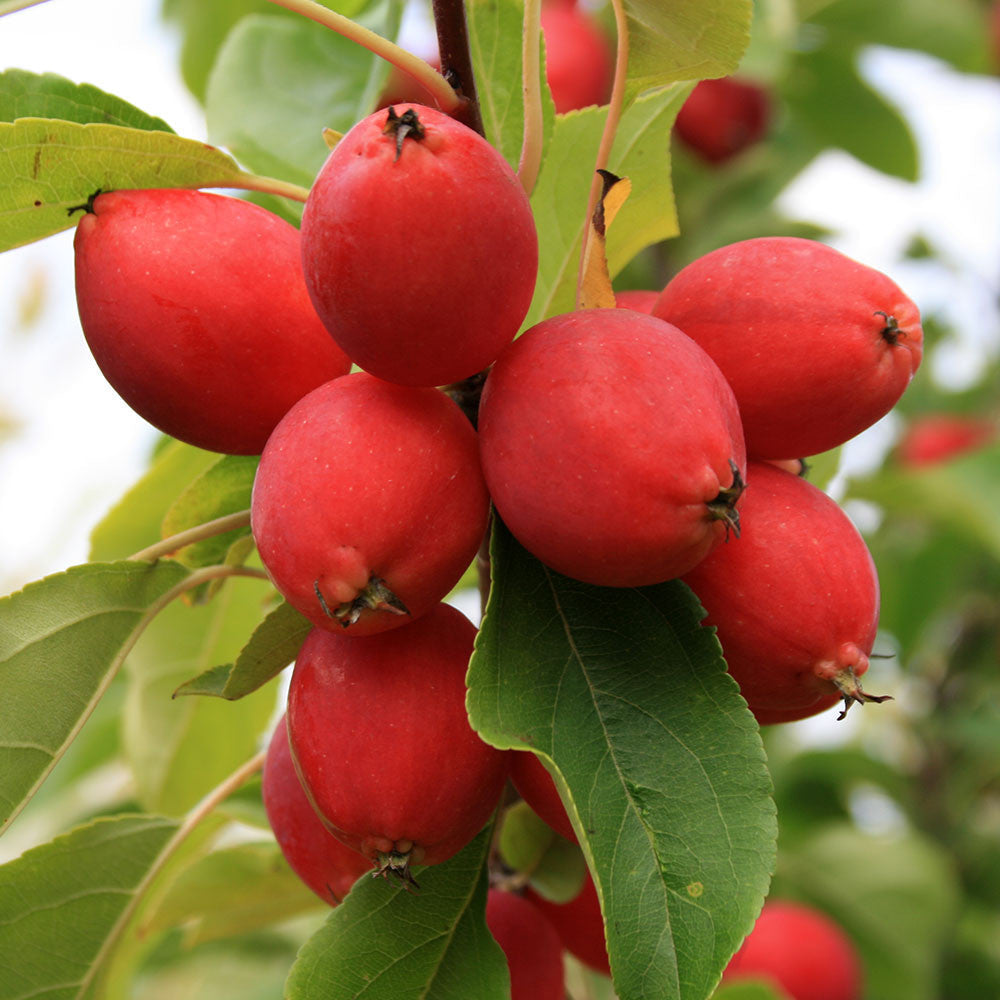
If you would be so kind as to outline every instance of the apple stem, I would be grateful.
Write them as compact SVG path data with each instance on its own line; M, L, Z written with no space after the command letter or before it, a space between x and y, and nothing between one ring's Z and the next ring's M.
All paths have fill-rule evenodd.
M443 109L485 138L485 131L478 100L472 63L465 6L464 0L432 0L432 10L438 42L438 47L444 79L454 87L459 99L455 107Z
M174 534L130 556L130 561L154 561L162 556L169 555L191 544L223 533L250 525L250 509L241 511L205 522L185 531Z
M529 196L534 189L541 168L544 124L542 104L541 83L540 41L541 37L540 16L541 0L525 0L522 36L522 82L524 126L517 175L522 187Z

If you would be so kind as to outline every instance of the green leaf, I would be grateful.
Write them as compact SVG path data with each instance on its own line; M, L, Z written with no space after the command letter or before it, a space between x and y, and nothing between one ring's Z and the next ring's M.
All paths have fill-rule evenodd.
M628 177L632 185L631 194L618 213L607 234L607 254L611 275L615 277L642 249L678 234L678 225L671 179L670 135L677 113L690 91L690 86L677 84L649 95L636 102L623 117L617 131L611 164L613 172Z
M469 0L467 10L473 67L486 137L515 169L520 161L523 131L522 54L523 4L515 0ZM556 112L548 91L543 86L543 149L551 138ZM544 67L540 65L540 77L544 80Z
M555 574L525 552L499 523L493 537L493 590L470 667L468 701L471 720L484 739L501 748L533 748L553 761L565 783L570 812L602 898L616 990L621 1000L705 998L754 921L765 894L774 857L775 819L759 732L725 667L713 632L698 625L703 613L689 590L677 581L640 589L595 588Z
M237 700L256 690L276 676L295 659L306 637L313 627L311 622L289 604L283 602L265 618L255 630L234 663L215 666L180 685L174 693L175 697L185 695L206 695L231 700Z
M12 123L0 122L0 251L20 246L72 227L89 199L96 191L126 188L233 187L245 175L229 155L202 142L166 133L95 123L88 124L44 118L22 118Z
M865 480L852 480L849 485L849 496L878 503L891 515L928 517L949 533L963 538L1000 560L1000 521L992 513L1000 508L1000 441L971 453L958 456L950 461L907 471L902 469L884 470L876 477Z
M785 99L798 124L810 132L819 143L841 148L862 162L883 173L909 181L917 181L919 170L917 145L904 117L892 104L868 85L857 72L856 51L827 46L799 56L789 73L784 90Z
M68 1000L88 996L105 957L105 951L157 858L176 831L177 825L160 817L130 816L99 820L31 850L0 868L0 953L3 957L4 974L0 979L0 1000L23 1000L26 996Z
M607 109L594 107L557 118L553 135L531 202L538 228L540 245L538 280L527 322L529 326L548 316L574 309L578 264L592 174L589 168L594 162ZM607 169L633 181L632 192L609 231L608 242L609 269L613 278L640 249L677 233L677 223L671 185L669 139L674 118L689 88L677 85L640 98L622 117ZM655 147L655 137L660 136L659 156Z
M48 775L93 710L150 610L185 579L187 571L177 563L121 563L81 565L34 583L0 601L0 719L0 832L6 827Z
M165 445L156 455L149 469L115 505L94 529L91 535L90 559L94 561L108 561L125 558L161 540L161 526L176 497L188 488L207 470L219 461L218 454L201 450L168 438Z
M214 851L196 861L179 875L160 904L143 927L143 933L163 931L175 927L184 927L187 947L256 930L325 905L291 870L274 841L267 843L250 843Z
M206 112L209 135L254 170L309 187L330 152L322 136L325 126L343 132L373 110L386 74L386 63L353 41L309 20L256 15L243 18L226 38L208 82ZM383 0L363 22L380 34L393 36L398 26L400 4Z
M952 933L959 899L952 860L939 845L917 833L887 836L865 835L845 825L826 829L792 852L782 851L774 894L800 897L824 910L844 929L861 952L865 970L866 996L880 1000L932 1000L938 996L937 974L943 948Z
M360 879L320 930L302 948L286 985L285 1000L352 1000L363 995L366 1000L470 1000L470 976L474 975L476 1000L502 1000L509 995L509 978L504 955L486 928L484 915L487 887L486 862L492 830L486 829L455 857L439 865L415 870L420 889L414 894L378 879Z
M21 118L59 119L83 124L96 122L140 129L168 132L174 132L162 119L148 115L128 102L88 84L77 84L54 73L38 74L18 69L10 69L0 73L0 121L11 122Z
M887 0L874 4L866 0L836 0L815 5L819 10L809 18L810 22L822 26L833 36L860 45L883 45L926 52L950 63L958 69L969 72L986 73L994 69L982 6L974 0L950 0L946 4L936 0Z
M161 532L164 539L218 518L248 509L250 505L252 488L259 457L226 455L220 458L189 484L171 505L164 517ZM234 543L251 535L248 525L204 540L186 547L177 554L180 561L191 567L205 566L225 562Z
M771 85L775 84L783 77L789 59L795 50L800 26L795 0L754 0L753 19L749 44L739 65L740 75Z
M676 0L668 4L660 0L625 0L630 38L629 71L629 94L634 94L673 82L723 76L735 72L749 41L752 10L751 0Z
M186 85L199 100L204 101L208 79L218 52L231 29L246 15L255 13L275 15L298 21L302 17L297 13L283 10L267 0L213 0L209 3L199 0L162 0L162 15L180 30L182 40L181 53L181 70ZM364 9L369 0L338 0L323 4L347 17L353 17Z
M124 742L139 801L145 809L173 816L192 807L200 797L256 752L275 707L275 689L265 688L235 704L209 698L172 699L172 694L183 681L213 664L234 657L261 617L261 599L271 591L253 579L230 579L210 604L191 607L180 603L167 608L149 625L127 662L128 689L124 719Z

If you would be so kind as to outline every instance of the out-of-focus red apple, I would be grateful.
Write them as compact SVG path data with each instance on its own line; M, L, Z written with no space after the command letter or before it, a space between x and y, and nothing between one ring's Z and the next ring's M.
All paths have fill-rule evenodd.
M934 464L976 449L996 438L999 429L995 421L982 417L953 414L933 414L914 420L904 434L898 446L898 457L903 466L916 467Z
M525 896L535 904L556 928L565 949L590 968L605 975L610 975L610 967L605 938L604 923L596 888L588 872L580 893L567 903L559 904L546 899L530 889L526 890Z
M678 114L675 126L676 135L684 144L705 161L715 164L726 162L757 141L766 133L771 115L771 99L764 88L752 82L727 77L719 79L703 80L697 84Z
M570 0L548 0L541 10L541 27L545 42L546 76L557 112L562 113L592 105L605 103L609 99L613 70L612 50L610 41L592 16Z
M765 905L754 927L723 973L723 982L730 983L742 979L762 979L780 988L792 1000L860 1000L862 993L862 967L853 942L839 926L822 912L801 904L784 901L769 901Z

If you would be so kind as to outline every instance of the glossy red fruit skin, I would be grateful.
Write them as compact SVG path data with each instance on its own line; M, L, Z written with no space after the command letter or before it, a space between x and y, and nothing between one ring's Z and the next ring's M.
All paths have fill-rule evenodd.
M507 753L486 745L470 727L465 708L465 676L477 629L456 608L441 604L405 627L360 639L316 628L309 634L295 663L288 696L288 733L296 767L314 805L336 837L374 862L387 852L410 853L413 864L437 864L454 855L477 834L497 805L510 768Z
M520 543L548 566L568 576L591 584L625 587L658 583L685 573L726 537L727 525L707 506L735 482L731 461L742 474L745 467L743 441L735 402L724 379L704 352L678 330L651 317L623 309L593 309L552 317L529 330L501 355L488 376L481 399L479 423L483 468L497 511Z
M530 751L511 751L511 780L521 797L542 820L556 832L575 843L577 838L554 781L549 772L534 753Z
M540 18L545 44L546 78L558 114L593 105L605 104L609 100L614 66L611 43L591 14L572 3L548 2L542 6Z
M862 967L854 944L841 928L823 913L805 905L784 901L768 901L765 905L753 929L724 971L723 982L731 983L744 979L763 979L779 986L791 1000L860 1000L862 993Z
M626 290L615 294L617 308L624 308L647 314L651 314L653 306L661 293L653 290Z
M567 903L560 904L545 899L529 888L526 892L526 897L539 908L555 927L566 950L591 969L605 975L611 975L603 920L596 888L588 872L580 893Z
M918 309L890 278L817 241L788 237L765 237L740 242L717 249L686 266L668 283L654 307L652 314L681 328L712 356L730 383L738 400L749 457L772 459L802 458L835 447L872 425L893 406L907 386L922 358L922 333Z
M264 209L240 199L192 190L122 190L100 194L80 221L74 238L77 304L86 340L106 379L133 409L163 432L200 448L234 454L258 454L284 413L309 390L350 370L350 361L331 338L313 310L302 276L299 233L293 226Z
M911 468L933 465L975 450L998 437L998 428L995 422L986 418L947 414L929 414L915 420L910 424L898 446L898 457L901 464Z
M504 952L507 959L511 980L511 1000L565 1000L565 979L561 939L551 923L528 899L509 892L490 888L486 908L486 922L491 933Z
M373 872L372 864L361 854L343 844L327 830L310 803L297 775L289 748L285 717L281 717L269 743L262 775L262 797L270 825L280 848L290 866L305 884L324 901L332 906L340 902L358 879L367 872Z
M724 163L761 139L767 131L771 115L771 100L766 90L757 84L731 77L702 80L697 84L677 115L675 126L676 136L689 148L704 160L713 164Z
M256 474L251 505L252 530L262 561L276 587L292 605L317 625L339 631L346 625L332 614L360 596L373 578L381 579L410 614L364 608L356 622L345 626L351 635L364 635L401 626L432 608L452 589L474 558L486 530L490 504L480 466L476 433L454 402L437 389L396 386L356 372L321 386L294 406L270 437Z
M434 109L409 103L394 109L398 116L415 111L426 134L417 139L412 132L397 145L397 136L386 132L389 110L375 112L349 130L331 153L315 180L305 207L302 225L302 258L307 286L317 312L335 339L359 367L383 379L407 385L436 386L461 380L486 368L514 337L530 305L537 273L537 236L529 202L512 169L497 151L474 131Z
M822 712L846 696L836 683L851 685L850 670L856 680L866 672L878 624L879 592L875 566L863 538L839 506L810 482L765 462L748 462L747 487L741 502L741 537L719 548L683 577L707 611L706 625L715 626L730 671L760 725L792 721Z

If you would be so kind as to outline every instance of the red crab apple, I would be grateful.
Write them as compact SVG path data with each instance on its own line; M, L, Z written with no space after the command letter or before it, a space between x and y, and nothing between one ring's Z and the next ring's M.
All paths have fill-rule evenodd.
M904 466L915 467L932 465L977 449L995 439L998 433L997 423L987 418L954 414L928 414L913 421L907 429L898 445L898 458Z
M572 0L547 0L542 7L540 17L545 43L546 77L557 113L564 113L584 107L606 103L609 99L614 66L610 41L591 14L581 8Z
M289 865L308 887L331 906L339 903L359 877L374 870L370 861L358 852L344 845L328 831L309 801L296 772L289 748L285 716L282 716L272 735L265 759L262 778L262 796L269 822L278 844Z
M844 931L822 912L802 904L785 901L768 901L765 905L754 927L723 973L723 982L732 983L744 979L761 979L778 988L792 1000L860 1000L862 993L862 967L854 944Z
M484 534L489 513L489 499L481 471L476 432L454 402L438 389L397 386L361 372L339 378L313 391L292 408L269 439L255 477L251 509L252 528L259 554L275 586L294 607L316 624L336 631L347 627L354 636L398 627L434 607L452 589L474 558Z
M305 207L302 225L302 256L307 287L318 313L332 335L358 366L379 377L399 384L436 386L464 379L486 368L515 336L531 302L537 271L537 237L529 201L514 173L501 154L474 131L435 109L414 104L375 112L351 128L337 144L317 176Z
M919 365L922 354L922 331L917 307L890 278L817 241L790 237L763 237L728 245L702 256L682 269L664 288L652 314L680 328L711 356L729 381L738 402L750 457L783 460L813 455L843 443L881 418L898 400Z
M742 488L745 460L740 422L731 389L704 351L675 327L627 309L589 309L553 317L533 327L501 354L488 375L481 400L479 423L483 469L497 511L520 543L539 559L560 573L592 584L623 587L648 585L676 577L690 569L737 527L736 501Z
M337 837L375 863L381 871L407 877L410 863L432 865L449 859L476 835L497 805L510 768L508 754L484 743L470 726L465 707L465 676L477 629L455 608L441 603L420 618L401 628L362 638L315 628L308 636L295 663L288 696L288 729L293 758L314 806Z
M703 80L698 83L681 108L676 119L675 130L679 139L705 161L715 164L724 163L761 139L768 127L771 111L771 102L768 92L756 83L731 77Z
M587 872L581 892L569 902L560 904L546 899L529 888L525 894L550 921L556 929L566 950L590 968L605 975L610 975L610 966L607 950L603 918L596 889L591 876Z
M493 936L504 952L507 959L511 981L511 1000L565 1000L565 981L561 939L551 923L534 904L527 899L509 892L490 888L486 908L486 922Z
M511 780L519 794L537 815L556 832L575 843L577 838L552 776L534 753L530 751L511 751Z
M859 679L867 670L878 623L879 593L875 566L863 538L840 507L813 484L767 462L748 462L748 485L741 503L742 536L715 550L683 577L708 613L704 624L715 626L729 670L760 725L809 717L843 700L846 709L853 703L886 700L863 692Z
M207 450L238 454L257 454L284 413L309 390L350 370L350 361L327 333L311 305L302 274L299 233L293 226L262 208L237 198L190 190L120 190L97 195L79 222L74 240L77 301L82 327L93 356L110 384L137 413L165 433Z

